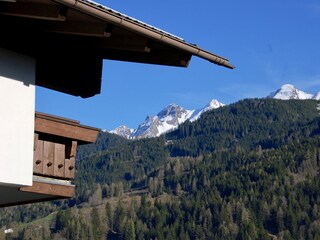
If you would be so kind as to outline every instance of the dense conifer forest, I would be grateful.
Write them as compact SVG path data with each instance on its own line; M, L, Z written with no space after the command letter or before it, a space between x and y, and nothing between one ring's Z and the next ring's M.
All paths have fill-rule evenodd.
M130 141L108 133L101 132L96 143L79 149L75 183L76 187L76 197L69 200L50 202L0 209L0 239L159 239L320 239L320 120L319 101L305 100L247 99L206 113L196 122L186 122L176 130L157 138ZM5 235L2 230L10 228L14 229L13 233Z

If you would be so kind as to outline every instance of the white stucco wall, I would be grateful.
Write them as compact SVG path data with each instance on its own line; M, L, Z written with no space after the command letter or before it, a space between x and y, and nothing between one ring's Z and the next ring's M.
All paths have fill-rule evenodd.
M35 101L35 60L29 57L22 55L0 48L0 131L1 135L0 140L0 185L25 186L32 186L33 164L34 121Z

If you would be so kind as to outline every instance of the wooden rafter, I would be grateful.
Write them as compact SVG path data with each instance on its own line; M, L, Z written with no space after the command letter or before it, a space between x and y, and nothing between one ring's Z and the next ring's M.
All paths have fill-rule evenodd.
M62 23L58 22L54 25L50 25L46 30L46 32L55 33L67 34L74 35L85 36L102 37L107 38L111 36L111 33L109 29L107 24L96 23L90 22L77 22L67 21Z
M65 21L68 8L64 6L61 5L43 4L28 2L3 2L1 5L1 9L0 14L5 15L13 16L17 17L21 17L37 19L48 20L61 21Z

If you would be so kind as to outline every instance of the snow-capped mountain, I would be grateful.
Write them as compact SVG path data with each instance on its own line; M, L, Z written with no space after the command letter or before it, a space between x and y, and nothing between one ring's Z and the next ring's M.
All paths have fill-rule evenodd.
M134 129L128 128L127 126L123 125L120 126L115 129L110 131L110 133L114 134L127 138L133 133Z
M193 111L187 110L175 104L171 104L162 110L155 116L148 116L144 122L138 126L138 128L131 134L130 138L136 138L155 137L160 135L173 129L177 128L178 125L184 122L191 116Z
M320 92L319 92L313 96L313 99L318 100L320 100Z
M162 134L175 129L181 124L185 122L186 120L195 121L200 117L202 113L214 109L224 106L224 104L215 99L214 99L203 108L195 110L187 110L182 107L175 104L171 104L166 107L159 112L156 116L147 116L144 122L139 125L137 129L133 130L125 126L121 126L109 132L125 137L129 139L135 139L152 137L156 137Z
M195 121L200 118L201 114L207 111L214 109L216 109L225 105L225 104L222 103L215 99L212 100L212 101L203 108L202 109L194 110L192 114L189 119L191 122Z
M315 95L308 93L302 91L294 87L293 85L289 84L285 84L279 89L275 92L271 93L268 97L268 98L272 98L284 100L294 99L298 99L302 100L307 99L319 99L320 97L320 91L319 93Z
M184 109L184 108L175 104L171 104L166 107L159 112L156 116L147 116L144 122L139 125L136 129L131 129L125 126L121 126L109 132L122 136L129 139L136 139L143 138L160 136L162 134L175 129L181 124L187 120L192 122L198 120L204 112L224 106L226 104L220 103L218 100L214 99L211 102L201 109L191 110ZM320 92L314 95L300 90L296 88L290 84L286 84L276 91L271 93L267 98L272 98L285 100L294 99L313 99L320 100Z

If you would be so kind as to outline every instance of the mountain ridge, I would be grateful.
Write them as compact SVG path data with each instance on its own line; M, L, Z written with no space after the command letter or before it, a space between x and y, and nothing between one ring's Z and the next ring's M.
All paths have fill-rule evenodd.
M144 122L143 122L135 129L130 128L124 125L122 125L113 130L109 131L109 132L123 137L127 139L139 139L144 138L157 137L163 134L174 130L181 124L188 120L191 122L198 120L204 112L206 112L226 105L222 103L216 99L212 99L209 103L202 108L193 110L189 110L182 107L174 103L170 104L164 108L155 116L147 116ZM266 98L271 98L283 100L288 100L292 99L301 100L311 99L320 100L320 91L314 95L303 91L296 88L291 84L284 84L277 90L269 94Z
M198 120L204 112L221 107L225 105L216 99L212 99L209 103L202 108L193 110L189 110L182 107L174 103L170 104L161 110L158 114L154 116L148 115L145 120L135 129L128 128L127 126L122 125L109 132L129 139L137 139L155 137L159 136L165 133L173 130L177 128L181 124L188 120L192 122Z

